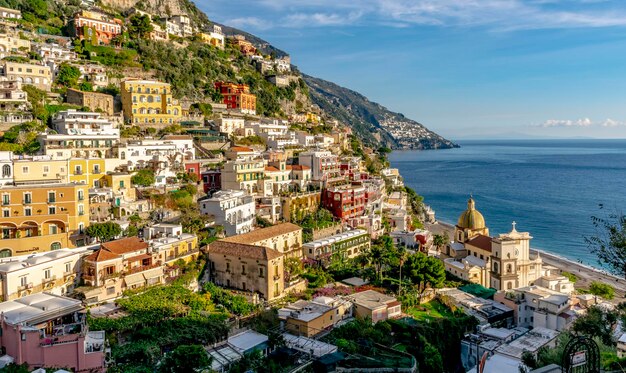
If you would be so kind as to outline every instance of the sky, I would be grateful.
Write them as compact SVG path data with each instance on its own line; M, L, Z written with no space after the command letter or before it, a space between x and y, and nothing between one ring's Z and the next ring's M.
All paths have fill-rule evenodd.
M291 55L292 61L304 73L328 80L357 91L393 111L400 112L451 139L480 138L578 138L626 138L626 1L622 0L196 0L196 4L214 21L242 29L262 38Z

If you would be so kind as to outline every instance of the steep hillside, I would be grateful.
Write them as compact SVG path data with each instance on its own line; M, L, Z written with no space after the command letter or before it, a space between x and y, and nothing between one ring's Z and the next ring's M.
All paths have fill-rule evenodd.
M361 94L328 81L304 75L304 79L308 85L312 101L330 115L350 126L356 134L368 144L377 141L386 146L396 149L445 149L459 146L431 131L418 122L407 118L399 113L392 112L378 103L372 102Z

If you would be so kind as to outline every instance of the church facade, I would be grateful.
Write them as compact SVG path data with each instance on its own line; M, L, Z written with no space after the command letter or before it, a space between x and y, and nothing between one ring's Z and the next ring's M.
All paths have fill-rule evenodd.
M543 275L542 260L538 254L530 255L530 242L532 238L528 232L518 232L514 221L512 229L509 233L501 234L496 237L491 237L483 216L475 207L475 201L470 198L466 209L460 216L455 227L454 241L449 245L446 254L451 257L444 260L446 270L459 277L478 284L498 290L507 290L531 285Z

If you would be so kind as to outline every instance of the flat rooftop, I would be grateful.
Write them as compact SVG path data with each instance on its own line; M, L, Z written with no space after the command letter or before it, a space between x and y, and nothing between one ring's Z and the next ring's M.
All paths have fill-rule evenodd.
M14 325L23 323L29 326L33 326L83 309L82 302L78 300L48 293L38 293L21 298L16 300L0 303L0 314L4 315L7 323Z
M347 231L342 233L333 235L322 239L317 240L304 244L303 247L308 248L315 248L333 244L337 242L341 242L361 235L368 234L368 232L364 230L358 229Z

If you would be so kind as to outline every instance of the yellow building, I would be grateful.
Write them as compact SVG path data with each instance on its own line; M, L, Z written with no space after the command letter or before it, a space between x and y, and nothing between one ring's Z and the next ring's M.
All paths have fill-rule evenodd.
M48 157L33 157L22 159L13 159L14 168L14 182L18 184L32 182L36 181L41 182L68 182L69 178L69 164L68 160L64 159L53 160Z
M42 65L4 61L3 68L4 76L11 80L15 80L26 85L32 85L44 91L50 91L52 82L52 73L50 67Z
M148 126L160 126L162 127L179 122L182 118L182 109L178 101L172 97L171 88L170 84L156 81L142 80L127 80L122 82L121 87L121 95L125 123Z
M235 190L243 190L250 194L254 194L258 192L258 182L265 179L265 165L262 159L239 159L237 160L229 161L224 164L221 175L222 189L226 190L230 189Z
M69 182L81 184L85 184L90 188L94 187L98 188L104 186L105 174L105 159L90 159L74 158L69 160Z
M88 186L80 184L59 183L38 181L33 183L26 183L4 187L0 192L2 200L2 215L0 222L2 233L0 243L0 257L8 257L55 250L65 247L71 247L83 246L86 238L84 232L89 224L89 217Z

